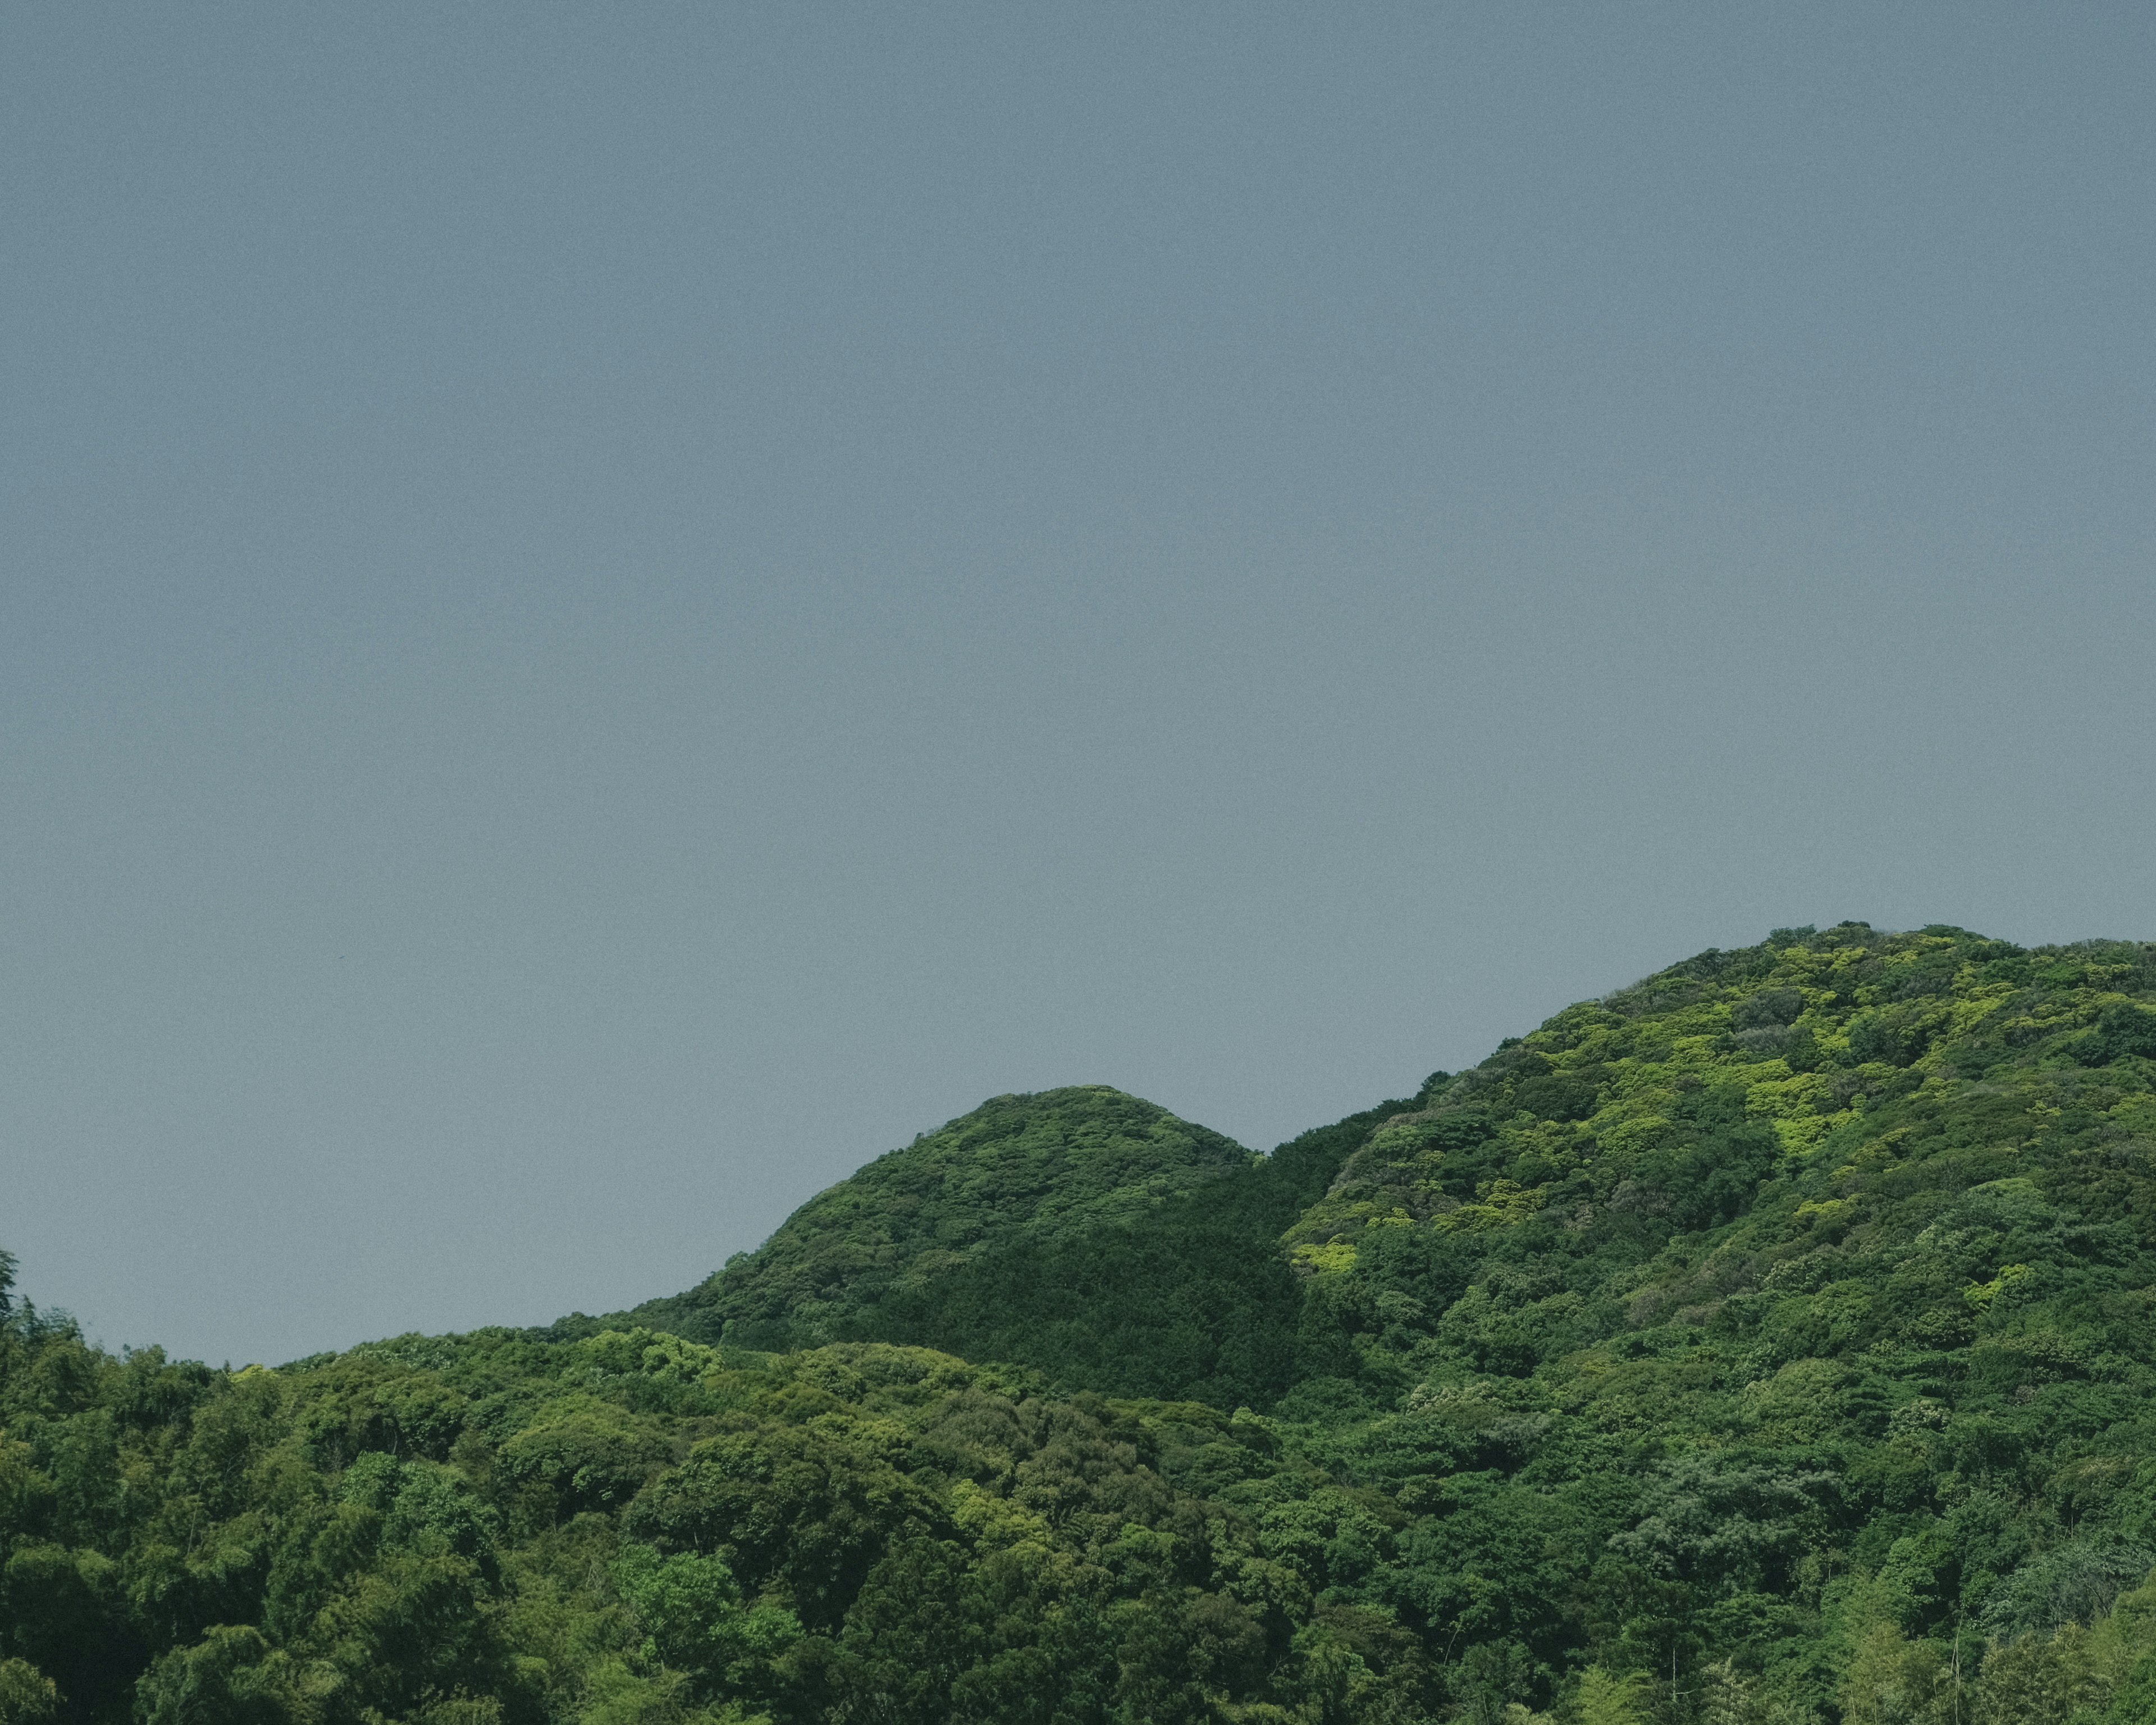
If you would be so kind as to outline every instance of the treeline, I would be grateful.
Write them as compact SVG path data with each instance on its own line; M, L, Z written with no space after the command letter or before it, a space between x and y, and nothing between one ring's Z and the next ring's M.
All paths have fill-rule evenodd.
M752 1359L646 1332L550 1344L512 1332L389 1343L274 1372L212 1373L144 1352L118 1360L85 1346L72 1326L23 1311L8 1319L0 1500L7 1507L0 1720L143 1720L148 1725L712 1724L717 1721L1393 1722L1631 1721L2145 1721L2156 1704L2156 1598L2132 1526L2063 1538L2027 1562L2029 1507L1996 1476L1942 1517L1871 1518L1827 1448L1710 1451L1610 1442L1517 1379L1415 1393L1398 1413L1327 1423L1040 1392L1025 1376L873 1343ZM2008 1567L1964 1648L1909 1632L1973 1550ZM1817 1683L1746 1667L1753 1641L1802 1631Z
M1379 1609L1322 1597L1331 1580L1295 1505L1329 1505L1338 1490L1263 1424L1201 1408L1045 1397L1035 1383L920 1350L848 1345L793 1357L737 1358L650 1332L548 1344L511 1332L386 1343L278 1370L217 1373L146 1352L117 1359L86 1346L72 1326L23 1311L7 1321L0 1495L7 1551L0 1718L357 1725L862 1719L945 1722L1417 1719L1442 1702L1443 1677L1420 1644Z

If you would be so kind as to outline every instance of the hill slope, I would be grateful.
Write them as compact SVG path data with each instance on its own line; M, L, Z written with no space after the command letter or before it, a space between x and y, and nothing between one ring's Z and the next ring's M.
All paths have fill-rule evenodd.
M1984 1260L1962 1223L1975 1214L2053 1218L2048 1252L2141 1273L2156 1235L2156 1118L2148 1099L2156 1053L2156 947L2119 944L2030 952L1949 929L1888 936L1851 924L1820 934L1801 930L1743 952L1707 953L1609 998L1572 1007L1374 1130L1286 1237L1312 1287L1356 1338L1355 1374L1388 1381L1420 1375L1439 1358L1491 1369L1556 1359L1619 1328L1635 1332L1681 1310L1687 1327L1748 1337L1772 1323L1777 1298L1861 1281L1876 1295L1819 1353L1894 1345L1950 1353L2056 1287L2030 1270L2010 1276L2005 1305L1964 1291ZM1460 1352L1461 1315L1447 1312L1487 1281L1457 1279L1482 1260L1531 1261L1578 1297L1507 1322L1515 1343ZM1383 1291L1412 1290L1421 1315L1369 1324Z
M1000 1248L1040 1249L1102 1229L1131 1225L1171 1202L1247 1169L1252 1155L1228 1138L1107 1086L1091 1086L997 1097L821 1193L790 1216L765 1244L684 1294L637 1309L636 1319L705 1340L729 1337L749 1346L809 1345L857 1333L866 1314L891 1292L916 1291Z
M1342 1163L1378 1122L1414 1104L1394 1101L1308 1133L1134 1219L1072 1232L1043 1244L1024 1240L984 1252L949 1274L892 1291L855 1322L857 1337L932 1347L970 1358L1003 1360L1040 1368L1065 1388L1268 1410L1302 1375L1303 1291L1278 1240L1281 1231L1325 1190Z
M1304 1294L1278 1237L1324 1190L1376 1124L1415 1103L1394 1100L1303 1135L1261 1158L1152 1104L1103 1086L996 1098L809 1200L765 1243L688 1292L602 1318L572 1316L546 1332L561 1341L639 1324L702 1342L777 1349L840 1341L882 1341L1040 1368L1065 1388L1267 1409L1301 1376Z
M1990 1717L2061 1717L2026 1698L2078 1657L2061 1625L2091 1623L2156 1557L2156 946L2112 942L2027 952L1944 927L1891 937L1848 924L1694 958L1606 999L1574 1006L1375 1130L1286 1237L1306 1275L1304 1380L1281 1403L1344 1472L1432 1517L1397 1543L1389 1579L1357 1592L1545 1660L1568 1637L1614 1636L1608 1663L1665 1671L1727 1659L1848 1718L1969 1717L1961 1679L1999 1642ZM2118 1680L2079 1666L2093 1698Z

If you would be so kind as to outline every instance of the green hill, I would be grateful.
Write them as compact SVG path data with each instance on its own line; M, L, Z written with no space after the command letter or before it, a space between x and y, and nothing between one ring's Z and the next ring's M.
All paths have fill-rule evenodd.
M1307 1133L1263 1158L1143 1101L1101 1086L996 1098L810 1199L756 1252L741 1255L694 1290L600 1319L576 1315L547 1332L557 1340L639 1325L706 1343L780 1350L840 1341L884 1341L1040 1368L1065 1388L1267 1409L1298 1379L1304 1296L1278 1237L1323 1191L1376 1122L1414 1104L1396 1100Z
M1249 1169L1252 1154L1219 1134L1183 1121L1157 1106L1101 1085L998 1097L873 1163L803 1204L757 1251L739 1256L694 1290L636 1309L631 1318L701 1339L760 1347L809 1345L859 1334L873 1308L890 1296L918 1292L1000 1250L1037 1251L1100 1230L1139 1224L1168 1205Z
M1768 1725L2148 1725L2156 1699L2156 945L2099 942L2028 951L1943 927L1894 935L1849 923L1697 957L1507 1042L1481 1065L1257 1157L1135 1099L1097 1088L999 1099L810 1202L759 1252L629 1319L390 1343L239 1375L90 1350L66 1322L18 1307L0 1319L0 1720L388 1722L1004 1721Z
M1039 1368L1064 1389L1268 1409L1302 1376L1304 1291L1278 1237L1324 1191L1343 1161L1380 1121L1413 1104L1395 1101L1314 1131L1130 1219L1075 1230L1041 1243L1023 1239L983 1252L948 1275L893 1291L853 1325L852 1337L927 1346L970 1358L1001 1360Z

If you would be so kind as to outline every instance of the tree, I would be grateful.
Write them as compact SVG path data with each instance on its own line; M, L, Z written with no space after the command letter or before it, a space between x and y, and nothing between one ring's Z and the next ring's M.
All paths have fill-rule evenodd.
M56 1686L35 1666L20 1659L0 1659L0 1725L55 1725L60 1716L60 1699Z
M1589 1666L1583 1672L1574 1705L1579 1725L1650 1725L1653 1697L1653 1681L1645 1672L1612 1673L1599 1666Z

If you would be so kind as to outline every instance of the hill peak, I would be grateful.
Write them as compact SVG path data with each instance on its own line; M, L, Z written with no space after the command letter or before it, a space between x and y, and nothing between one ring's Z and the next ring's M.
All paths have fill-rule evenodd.
M1228 1138L1111 1086L1088 1084L998 1096L868 1165L803 1204L757 1251L737 1258L693 1291L639 1309L639 1318L695 1337L728 1337L752 1346L838 1337L887 1292L918 1286L969 1264L981 1253L1023 1240L1048 1244L1096 1229L1135 1223L1170 1200L1250 1165L1252 1153Z

